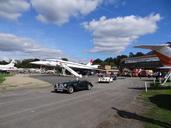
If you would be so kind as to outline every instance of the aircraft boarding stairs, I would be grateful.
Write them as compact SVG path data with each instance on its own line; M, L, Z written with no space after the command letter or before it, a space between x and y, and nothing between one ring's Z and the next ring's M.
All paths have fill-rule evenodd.
M65 64L64 63L60 63L61 67L62 67L67 70L72 74L78 78L78 77L81 78L82 78L82 75L79 74L75 71L69 67Z
M164 80L161 85L165 85L167 81L167 80L171 79L171 72L169 70L168 74L164 77Z

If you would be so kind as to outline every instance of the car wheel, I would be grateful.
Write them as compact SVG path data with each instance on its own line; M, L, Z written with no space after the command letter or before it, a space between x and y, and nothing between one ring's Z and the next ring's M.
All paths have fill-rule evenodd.
M58 92L57 87L57 85L54 85L54 92Z
M56 92L58 92L58 90L56 89L53 90Z
M92 89L92 86L89 84L88 83L87 89L90 90Z
M68 89L68 93L71 94L74 92L74 88L71 86L69 86Z

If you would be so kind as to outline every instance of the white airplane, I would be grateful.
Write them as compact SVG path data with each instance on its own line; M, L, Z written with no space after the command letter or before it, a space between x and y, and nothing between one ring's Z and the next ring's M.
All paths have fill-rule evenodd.
M58 59L45 59L47 60L37 61L31 62L31 64L34 64L44 66L50 66L54 67L59 66L67 70L75 76L81 78L82 78L82 75L78 74L77 72L72 69L73 68L82 69L86 69L93 70L97 69L99 65L92 65L92 59L88 64L84 65L86 64L75 63L77 62L66 61Z
M8 64L4 65L0 65L0 71L13 71L18 69L14 66L15 64L15 60L13 60Z
M164 66L159 68L162 69L169 69L171 71L171 42L168 42L168 43L160 45L143 45L135 46L135 48L140 48L149 49L155 52L156 56L160 59L160 61L163 65ZM171 73L170 71L166 76L166 78L164 82L162 83L165 84L167 80L168 79L171 77Z

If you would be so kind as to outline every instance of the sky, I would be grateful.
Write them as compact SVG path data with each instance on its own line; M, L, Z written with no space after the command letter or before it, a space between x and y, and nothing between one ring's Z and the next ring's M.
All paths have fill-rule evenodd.
M135 45L146 44L160 44L171 41L171 0L92 0L20 0L0 0L0 59L7 59L12 58L16 59L33 58L38 58L42 59L47 58L61 58L65 57L71 59L79 61L85 61L98 58L103 59L110 57L114 57L118 55L125 54L140 52L147 52L149 51L134 48Z

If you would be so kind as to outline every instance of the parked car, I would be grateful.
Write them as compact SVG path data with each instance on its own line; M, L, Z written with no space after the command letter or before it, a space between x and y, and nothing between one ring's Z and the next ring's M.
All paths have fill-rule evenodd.
M71 94L72 93L76 91L83 90L91 90L91 89L93 86L94 85L90 82L85 80L81 81L80 80L77 80L73 81L66 82L60 83L58 83L54 85L54 91L57 92L67 92Z
M116 74L112 74L109 76L113 78L113 80L117 80L117 75Z
M113 82L113 77L112 77L109 75L100 75L98 81L100 83L108 83Z

